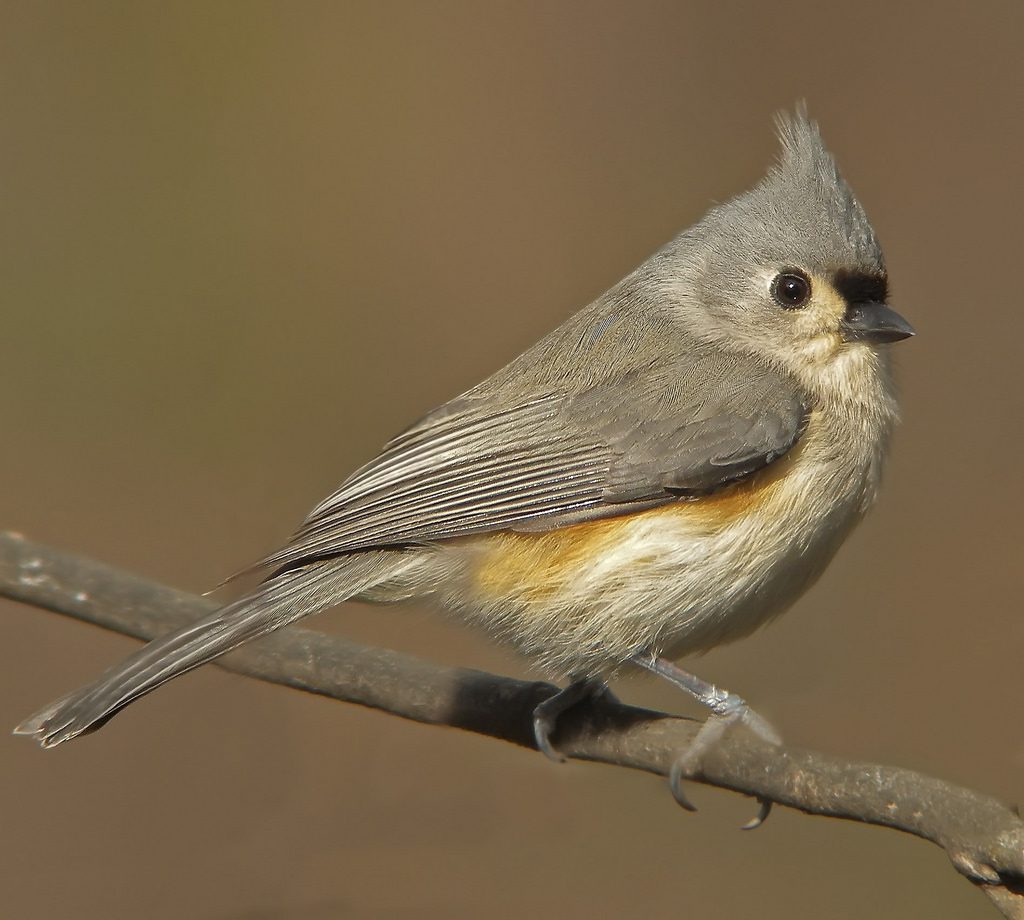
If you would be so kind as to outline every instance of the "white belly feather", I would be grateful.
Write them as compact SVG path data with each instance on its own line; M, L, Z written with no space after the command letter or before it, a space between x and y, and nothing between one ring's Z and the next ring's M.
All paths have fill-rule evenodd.
M650 650L677 658L744 636L784 610L815 581L873 499L877 487L882 446L876 437L839 445L835 428L814 417L797 449L773 471L768 486L723 512L709 512L715 501L701 500L546 534L496 534L440 550L451 591L442 587L436 594L445 606L518 648L552 674L563 676L609 674L635 653ZM453 579L452 550L458 552L461 575Z

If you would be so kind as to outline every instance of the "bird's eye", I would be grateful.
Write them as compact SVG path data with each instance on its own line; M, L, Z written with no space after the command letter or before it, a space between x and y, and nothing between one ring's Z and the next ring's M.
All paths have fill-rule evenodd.
M770 291L771 295L777 304L786 309L797 309L806 305L811 295L811 287L810 280L802 272L788 271L779 274L772 281Z

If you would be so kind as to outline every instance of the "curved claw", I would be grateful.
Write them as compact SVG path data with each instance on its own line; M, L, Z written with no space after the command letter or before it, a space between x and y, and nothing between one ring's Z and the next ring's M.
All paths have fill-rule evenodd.
M535 741L538 749L553 762L563 763L567 760L551 743L550 736L554 729L556 720L545 718L545 713L535 711L533 719L533 728Z
M759 806L759 810L756 816L741 826L740 830L754 830L761 826L766 820L770 814L773 806L772 800L761 797L758 797Z
M559 717L566 711L588 697L602 695L608 691L603 682L598 679L577 679L565 688L556 692L536 706L533 713L533 733L537 748L553 761L559 763L563 763L567 760L551 743L550 737L556 730Z
M672 796L681 807L692 813L698 810L688 798L683 790L683 780L688 777L687 762L688 758L684 755L676 760L672 765L669 775L669 785Z

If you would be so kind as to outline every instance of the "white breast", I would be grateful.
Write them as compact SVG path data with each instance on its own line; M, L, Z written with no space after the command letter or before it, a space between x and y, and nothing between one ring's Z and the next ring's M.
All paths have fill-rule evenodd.
M498 534L469 540L442 552L448 579L435 595L448 608L522 650L552 674L568 676L608 674L636 653L651 650L677 658L744 636L784 610L815 581L874 499L894 411L885 377L873 376L880 389L872 397L861 389L846 387L858 400L827 401L813 413L806 432L790 456L769 468L767 485L735 508L721 509L721 499L678 504L630 516L544 534ZM451 578L454 549L463 576Z

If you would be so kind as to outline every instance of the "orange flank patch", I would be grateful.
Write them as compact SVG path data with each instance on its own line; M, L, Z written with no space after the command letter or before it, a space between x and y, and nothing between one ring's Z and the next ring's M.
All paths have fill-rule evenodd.
M527 600L539 600L555 592L573 573L578 571L590 561L614 550L625 537L627 528L636 514L571 525L545 533L525 533L501 532L472 540L483 550L482 560L476 572L477 586L486 597L499 598L518 595ZM646 515L662 514L663 508L641 512Z
M553 594L575 574L592 562L611 554L630 537L639 518L650 524L683 531L713 533L762 504L774 493L797 451L793 451L789 457L742 481L700 498L686 499L667 505L634 513L566 526L549 532L533 533L502 532L468 539L483 552L474 577L482 595L495 599L516 596L528 601L539 601Z

